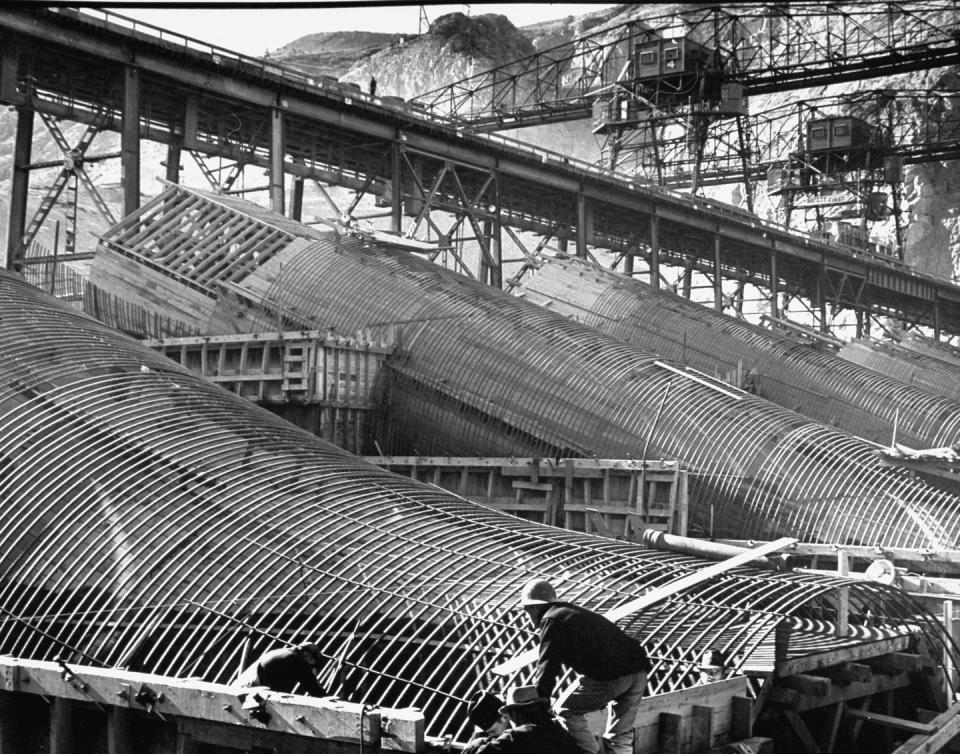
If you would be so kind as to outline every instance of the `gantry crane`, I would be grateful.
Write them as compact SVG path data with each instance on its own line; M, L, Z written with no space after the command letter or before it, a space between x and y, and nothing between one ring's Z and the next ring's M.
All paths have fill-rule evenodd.
M774 183L767 191L779 199L787 223L798 217L792 210L816 205L814 220L821 231L830 215L858 213L862 224L892 215L897 223L895 246L899 247L899 185L902 163L946 159L958 152L951 93L928 92L917 95L887 92L862 98L841 97L748 116L747 101L752 96L954 65L960 62L960 8L955 0L935 0L921 3L886 2L748 4L678 9L674 14L611 23L569 43L473 76L419 97L432 109L484 132L592 117L594 133L603 137L602 158L604 166L664 185L689 187L694 194L705 184L742 181L747 208L754 210L754 184L769 177ZM903 104L911 97L919 96L920 123L903 118ZM824 213L826 191L836 211ZM865 235L849 231L848 242Z

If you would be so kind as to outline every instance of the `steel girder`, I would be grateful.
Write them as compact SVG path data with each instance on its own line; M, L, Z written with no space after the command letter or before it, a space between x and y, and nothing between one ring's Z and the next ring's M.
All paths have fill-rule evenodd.
M130 338L73 311L7 273L0 273L0 462L0 650L10 654L229 681L245 659L271 646L310 640L319 644L326 662L320 678L330 691L358 702L424 709L430 734L466 738L464 703L476 690L497 686L492 667L536 642L515 602L522 582L537 575L553 578L564 597L604 611L704 566L703 561L526 522L379 469L202 380ZM650 694L696 683L696 659L706 645L732 651L739 666L751 663L772 669L777 628L794 632L793 659L870 642L914 637L913 645L926 656L958 655L943 630L900 591L878 584L803 574L780 574L740 568L621 621L626 631L643 639L654 662ZM834 636L842 608L850 626L845 636ZM528 681L526 668L499 683Z

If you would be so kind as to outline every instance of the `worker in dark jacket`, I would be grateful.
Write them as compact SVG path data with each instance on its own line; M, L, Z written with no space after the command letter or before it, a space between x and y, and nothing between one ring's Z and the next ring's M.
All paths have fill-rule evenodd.
M488 692L478 692L471 701L468 707L468 719L475 727L475 732L462 754L472 754L477 747L499 736L510 727L509 719L500 711L505 702L496 695Z
M541 697L534 686L522 686L509 690L505 705L499 710L509 718L512 726L497 737L481 742L472 742L462 754L579 754L580 750L575 739L560 726L550 713L549 698Z
M244 670L237 679L237 685L245 687L265 686L274 691L290 693L297 689L297 693L316 697L327 696L316 678L316 673L323 660L317 645L306 643L295 647L271 650L263 654L258 661Z
M568 696L557 703L556 710L564 727L573 735L582 751L592 754L598 751L598 744L586 721L586 713L603 709L612 702L603 741L605 754L632 754L634 721L647 679L650 663L642 646L605 617L584 608L558 600L555 590L548 581L536 579L523 586L520 603L538 629L540 637L539 660L534 679L539 696L550 698L564 665L580 674L579 685Z

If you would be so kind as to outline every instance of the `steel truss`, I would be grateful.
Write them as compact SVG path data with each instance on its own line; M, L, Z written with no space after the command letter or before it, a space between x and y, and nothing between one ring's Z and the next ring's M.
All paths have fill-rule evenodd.
M785 291L819 306L818 290L835 290L837 304L953 332L960 317L953 286L887 258L799 237L737 208L644 185L635 179L501 137L476 137L448 122L425 118L415 106L379 101L349 87L329 84L269 63L214 48L202 52L166 32L162 37L128 33L112 13L101 24L68 9L30 13L12 10L0 13L5 42L0 75L0 99L15 105L23 116L18 133L29 133L28 113L40 112L121 132L123 170L139 174L139 138L167 144L167 179L177 180L181 151L267 172L264 186L238 184L239 178L208 169L207 179L230 191L269 190L271 207L285 209L284 177L293 177L296 195L305 185L335 186L354 192L346 220L372 218L358 198L370 196L385 228L402 238L408 218L413 217L418 240L429 244L429 253L463 269L457 255L476 278L504 284L527 262L522 248L551 238L561 247L574 242L577 255L622 254L628 265L643 258L652 281L662 279L668 267L685 268L693 257L692 271L764 283L773 302ZM21 167L29 162L18 150L9 231L15 250L26 227L27 184ZM507 245L520 239L517 267L500 269L496 264ZM140 193L124 187L124 214L139 208ZM130 66L123 50L136 45L141 65ZM302 193L288 207L298 217ZM717 262L712 251L722 238L722 258Z
M888 2L849 2L845 3L795 2L788 6L740 4L702 8L680 7L671 14L607 25L573 41L464 79L419 96L432 110L488 130L590 117L592 100L624 86L633 91L636 75L633 49L644 42L684 37L714 52L725 65L724 79L745 85L747 96L954 65L960 58L954 41L960 29L960 16L955 0L934 0L920 3Z

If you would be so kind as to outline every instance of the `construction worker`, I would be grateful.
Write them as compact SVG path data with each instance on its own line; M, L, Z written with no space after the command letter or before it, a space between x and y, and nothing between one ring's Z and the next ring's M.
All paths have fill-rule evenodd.
M728 677L728 657L725 651L714 648L708 648L702 653L699 663L701 682L706 683L718 681Z
M496 737L477 743L472 742L462 754L579 754L580 750L576 740L560 726L550 711L549 698L540 696L535 686L521 686L508 690L506 703L499 710L510 719L511 727Z
M522 588L520 604L538 629L540 637L539 660L534 679L539 696L550 698L564 665L580 674L579 684L570 694L555 705L561 723L576 740L580 749L588 754L598 753L598 743L587 724L585 713L604 709L610 704L608 721L603 737L604 754L633 754L633 727L638 706L646 684L650 664L643 647L609 620L590 610L559 600L552 585L547 580L533 579Z
M298 693L319 698L327 695L318 682L316 673L322 663L322 657L316 644L304 643L291 648L274 649L263 654L258 660L243 671L237 679L236 684L245 687L266 687L274 691L290 693L296 688Z
M475 731L473 736L462 754L469 754L474 751L476 747L497 737L510 727L509 721L500 710L504 704L503 700L494 694L487 692L478 692L471 701L468 707L468 718L475 727Z

